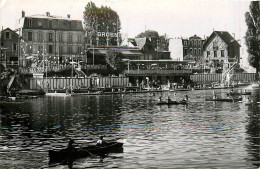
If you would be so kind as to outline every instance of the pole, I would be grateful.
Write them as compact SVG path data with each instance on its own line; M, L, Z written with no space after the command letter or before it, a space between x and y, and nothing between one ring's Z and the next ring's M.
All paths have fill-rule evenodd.
M94 64L94 44L93 46L93 66Z

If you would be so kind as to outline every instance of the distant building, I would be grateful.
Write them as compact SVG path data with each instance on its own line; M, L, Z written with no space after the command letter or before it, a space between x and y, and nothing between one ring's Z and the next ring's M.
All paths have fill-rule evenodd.
M89 47L87 53L87 58L86 62L87 64L96 65L105 65L107 64L106 60L106 56L108 52L109 51L111 50L122 53L121 54L121 56L123 60L139 60L144 57L143 53L141 53L139 49L135 47Z
M217 67L221 67L223 68L224 63L240 63L240 45L228 32L224 31L214 31L210 36L205 42L203 48L203 55L205 60L205 64L207 64L212 67L219 68Z
M40 66L43 60L49 64L55 65L56 64L65 64L71 61L84 60L85 49L84 44L84 32L82 22L81 20L77 20L71 19L68 13L67 18L55 16L50 15L50 13L46 11L46 15L41 15L25 16L25 12L22 10L22 17L19 21L19 25L18 30L22 37L21 46L22 67L35 66Z
M1 54L1 63L3 63L5 67L18 66L18 50L19 52L18 44L19 40L18 42L19 37L18 34L9 28L7 28L1 31L0 56Z
M169 48L170 53L171 51L171 57L170 55L171 59L172 59L176 61L183 61L183 43L181 38L176 38L174 39L170 39Z
M179 38L171 39L170 44L171 58L173 58L173 60L187 61L196 62L200 61L203 56L203 45L205 41L205 40L196 35L193 36L189 38Z
M191 37L188 39L182 39L183 49L183 60L188 61L193 61L198 62L201 58L202 60L203 54L203 45L205 41L205 40L195 34L195 35Z
M170 51L160 50L156 50L156 48L152 42L149 38L144 37L142 38L131 38L130 37L129 42L131 42L133 46L139 48L142 54L143 52L143 57L140 58L140 60L161 60L159 59L165 60L166 58L166 60L170 59Z

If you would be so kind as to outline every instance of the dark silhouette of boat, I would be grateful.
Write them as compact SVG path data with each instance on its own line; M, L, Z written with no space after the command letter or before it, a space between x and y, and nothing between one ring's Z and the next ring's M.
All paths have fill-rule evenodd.
M181 100L183 101L172 101L168 102L164 101L158 102L157 105L176 105L183 104L184 105L189 103L185 100Z
M123 153L123 143L117 142L111 142L101 145L93 145L86 147L76 148L70 151L66 150L68 149L54 150L49 150L49 159L50 163L59 162L70 161L79 158L87 157L92 156L105 156L106 154L113 153Z
M235 102L242 101L242 98L214 98L216 99L211 98L207 98L204 100L209 101L216 101L229 102Z

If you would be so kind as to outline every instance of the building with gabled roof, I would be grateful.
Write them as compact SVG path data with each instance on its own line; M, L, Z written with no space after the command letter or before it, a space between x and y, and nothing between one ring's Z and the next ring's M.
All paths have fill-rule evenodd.
M240 47L241 47L237 40L234 39L228 32L224 31L214 31L207 39L204 44L203 47L203 54L205 62L205 64L208 64L208 66L213 67L219 69L223 69L224 62L225 63L235 63L239 64L240 62Z
M19 40L19 35L14 31L9 28L7 28L1 31L0 46L0 53L1 63L4 64L5 67L14 67L18 66L18 54L19 50L18 46Z

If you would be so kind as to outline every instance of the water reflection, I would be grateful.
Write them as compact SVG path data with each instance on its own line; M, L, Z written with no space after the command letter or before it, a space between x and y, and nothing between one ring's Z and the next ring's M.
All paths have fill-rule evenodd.
M253 163L256 167L260 167L260 104L256 104L258 105L249 105L247 106L248 110L247 112L249 117L248 122L247 129L246 133L248 134L247 140L249 140L248 148L247 149L249 156L249 160L253 162ZM260 90L255 90L254 100L255 102L259 102L260 100Z
M169 92L150 94L134 94L102 96L44 97L33 100L27 100L22 103L1 104L2 111L1 116L0 152L2 153L0 168L16 167L11 159L17 160L22 168L42 168L48 166L48 149L60 149L66 147L69 138L74 138L81 146L96 142L99 134L105 135L107 140L113 140L122 139L126 140L123 154L110 154L100 163L100 158L87 158L79 159L73 162L73 167L80 168L88 167L97 168L112 167L133 168L185 168L224 168L251 168L259 165L260 125L259 116L260 106L255 104L247 106L243 103L205 102L205 97L212 96L212 91L192 91L188 92ZM187 93L191 102L187 105L156 106L159 95L166 99L169 96L176 99L182 99ZM260 101L260 90L254 90L251 98ZM227 93L229 90L220 90L215 93ZM30 157L31 163L22 161Z

